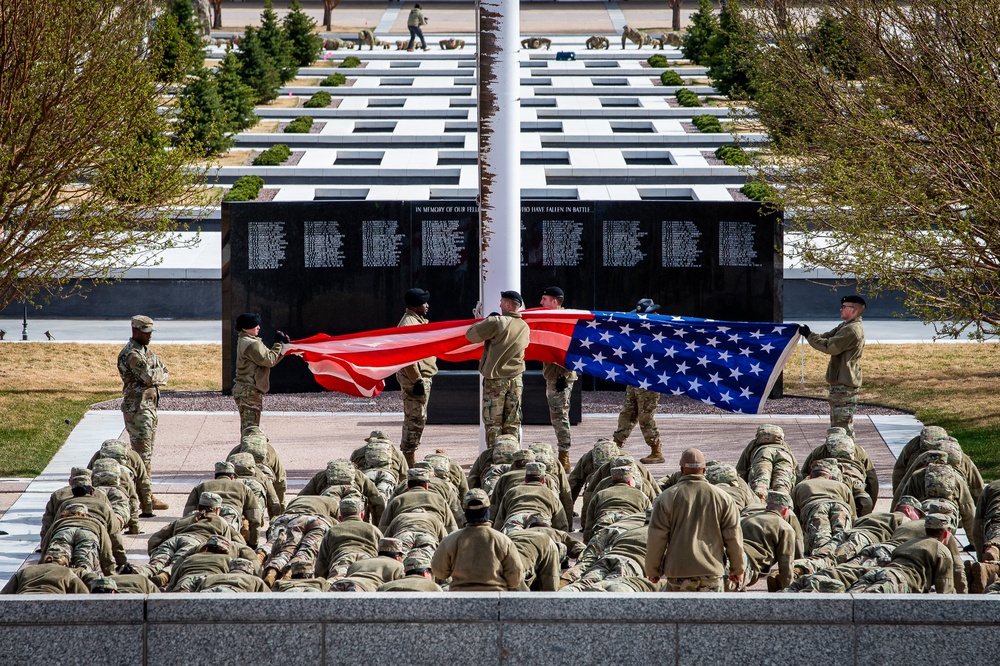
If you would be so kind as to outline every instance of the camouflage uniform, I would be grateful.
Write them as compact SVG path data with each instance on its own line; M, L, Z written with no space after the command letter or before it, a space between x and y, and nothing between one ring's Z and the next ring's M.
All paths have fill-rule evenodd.
M779 444L772 444L759 447L754 452L751 466L748 474L747 483L756 495L764 501L768 490L782 490L790 493L797 480L797 467L793 454L783 442Z
M293 563L301 561L313 567L322 540L331 525L329 518L313 514L284 514L276 519L271 529L272 537L271 556L266 566L282 573Z
M660 446L660 435L654 418L660 398L659 393L628 385L626 389L624 403L618 419L618 426L612 437L621 448L638 422L646 444L653 448Z
M436 358L432 356L400 369L395 375L400 384L404 416L400 446L401 452L411 454L419 447L421 438L427 419L427 410L433 379L437 372ZM408 308L398 323L398 327L421 325L429 323L428 319ZM413 391L417 382L422 382L424 389L423 395L415 395Z
M542 366L542 375L546 382L546 397L548 405L551 423L555 432L559 452L568 452L571 447L571 433L569 415L573 385L577 378L576 372L567 369L557 364L545 362ZM565 382L565 386L560 390L556 389L561 377ZM560 305L559 309L563 309Z
M104 459L96 462L92 477L93 486L102 488L122 531L127 528L134 534L138 534L138 519L139 501L131 486L125 486L132 491L130 496L121 486L121 468L115 460Z
M810 333L806 338L809 345L818 350L831 356L826 373L826 380L829 385L830 422L832 427L842 427L853 440L855 434L853 422L859 391L862 384L862 374L860 363L863 353L865 341L862 319L860 315L850 320L843 322L829 332L823 333Z
M118 355L117 367L123 383L122 400L121 408L132 448L140 455L148 471L150 467L158 420L157 410L160 386L166 386L168 379L168 371L158 356L147 347L134 339L130 339Z
M141 568L151 577L164 572L169 577L172 573L174 566L190 555L201 550L207 540L207 536L198 533L186 532L168 538L155 547L150 554L148 563Z
M503 315L492 315L471 326L466 333L466 338L472 342L484 342L484 348L479 367L483 380L483 395L482 414L488 448L492 448L498 435L509 434L519 437L522 416L521 405L523 388L522 377L524 370L524 351L528 345L530 333L527 324L523 321L519 312L510 312Z
M102 571L107 574L113 573L114 561L111 556L111 543L107 531L99 521L89 515L86 506L70 502L63 507L63 516L54 522L41 545L43 556L67 556L69 566L100 574Z
M236 369L232 394L240 415L241 423L241 433L249 426L259 426L263 403L263 395L269 391L269 370L283 359L283 346L276 342L269 350L258 337L241 330L238 335L236 350Z
M723 592L723 579L719 576L701 576L703 577L683 578L670 578L665 580L663 590L673 592Z

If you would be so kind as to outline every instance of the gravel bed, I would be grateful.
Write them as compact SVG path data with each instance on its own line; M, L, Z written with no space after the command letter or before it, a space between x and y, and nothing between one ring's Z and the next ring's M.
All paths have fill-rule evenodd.
M708 150L702 150L701 153L709 165L718 166L725 166L725 162L714 154L714 151Z
M402 402L398 391L388 391L373 398L361 398L328 392L281 394L268 395L265 399L267 411L332 412L402 412ZM236 411L232 398L217 391L166 391L161 393L159 409L165 411ZM807 415L828 413L827 400L818 398L787 396L782 398L769 400L765 405L765 414L784 414ZM682 397L662 395L658 410L662 414L694 414L717 415L727 413L698 401ZM617 413L622 406L623 393L612 391L584 391L582 407L584 413ZM857 413L861 415L896 415L909 413L898 409L859 403ZM120 398L91 405L94 410L120 410Z
M281 188L261 188L255 201L258 202L268 202L273 200Z
M733 196L734 201L751 201L751 199L741 192L740 189L734 188L728 188L728 192Z
M310 128L308 134L318 134L322 131L326 124L326 122L315 121ZM290 124L286 122L279 123L277 133L284 133L284 129ZM302 115L308 115L307 113Z

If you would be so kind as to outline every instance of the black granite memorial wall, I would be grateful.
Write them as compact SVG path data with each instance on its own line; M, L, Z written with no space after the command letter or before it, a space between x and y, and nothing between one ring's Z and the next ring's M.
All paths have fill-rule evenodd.
M338 202L226 203L222 211L223 325L229 329L239 312L257 311L263 318L262 337L269 343L278 328L296 339L320 332L335 335L395 326L403 312L402 294L413 285L430 290L430 320L468 319L479 298L478 208L469 201L388 202ZM597 310L631 310L639 298L650 297L662 305L660 313L748 321L782 321L782 225L778 215L763 215L754 202L644 202L527 201L522 205L522 291L528 308L536 306L543 288L555 284L566 290L566 307ZM442 364L430 408L430 422L475 422L478 416L475 364ZM320 391L303 362L293 358L282 363L271 372L271 392ZM539 364L530 365L526 380L525 423L549 423ZM223 338L223 390L232 390L235 332ZM577 384L585 388L610 388L614 386L588 378ZM499 295L486 295L485 311L495 310ZM579 421L579 397L575 398L574 421ZM386 390L398 388L390 377Z

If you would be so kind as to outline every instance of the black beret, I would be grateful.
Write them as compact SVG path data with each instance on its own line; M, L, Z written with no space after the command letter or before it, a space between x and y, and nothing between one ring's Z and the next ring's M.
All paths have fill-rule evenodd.
M236 318L236 328L239 330L246 330L254 328L261 325L261 320L259 315L254 313L243 313Z
M552 286L546 288L542 290L542 295L554 297L559 298L564 298L564 292L560 287L556 286Z
M659 310L660 306L651 299L647 298L643 298L638 301L636 305L635 312L640 313L654 313Z
M417 307L429 302L429 292L419 288L410 288L404 295L404 301L408 306Z
M524 303L523 299L519 292L511 290L507 291L501 291L501 298L516 301L521 305L525 304Z
M866 303L864 299L857 295L853 295L844 296L841 300L841 304L858 304L862 306L862 307L866 307Z

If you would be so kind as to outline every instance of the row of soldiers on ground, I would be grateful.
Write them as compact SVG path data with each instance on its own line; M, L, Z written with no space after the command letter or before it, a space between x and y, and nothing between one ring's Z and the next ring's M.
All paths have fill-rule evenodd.
M521 449L516 437L503 435L473 463L468 476L440 450L411 466L383 432L377 430L345 460L332 461L286 504L287 480L276 451L257 426L249 426L227 460L216 464L215 477L192 488L183 516L149 537L149 563L136 567L127 561L121 534L135 529L139 461L120 440L105 441L88 468L74 468L67 487L53 493L43 518L42 564L24 567L4 592L82 592L89 582L92 591L319 591L433 590L650 591L676 588L669 578L657 580L662 562L647 550L652 533L658 549L664 504L692 476L686 468L658 481L611 439L599 440L567 476L547 443ZM975 467L941 428L929 427L905 446L894 467L892 512L873 512L879 484L869 457L842 429L831 428L826 440L799 466L778 426L761 425L736 465L715 461L704 462L704 478L733 524L729 533L741 555L723 554L731 569L693 575L694 589L713 589L731 574L737 589L765 577L770 590L808 591L995 592L1000 533L1000 481L985 487ZM964 567L954 533L961 524L971 536L980 558ZM572 535L574 503L582 492L582 542Z

